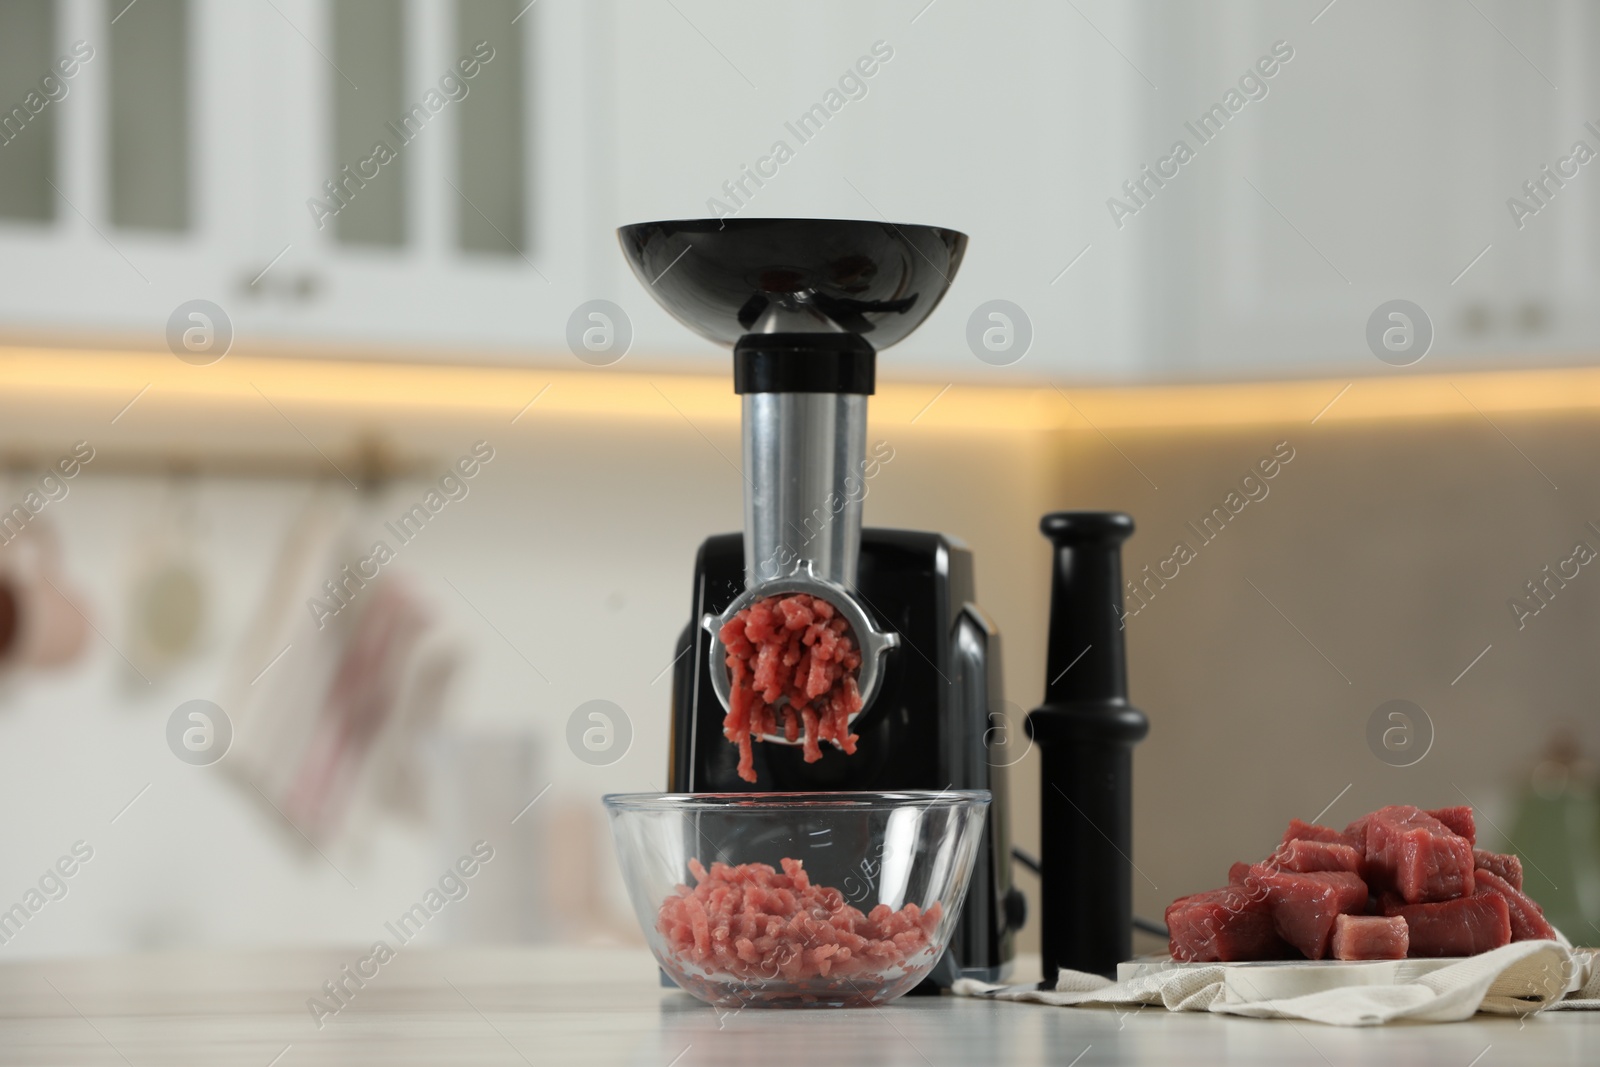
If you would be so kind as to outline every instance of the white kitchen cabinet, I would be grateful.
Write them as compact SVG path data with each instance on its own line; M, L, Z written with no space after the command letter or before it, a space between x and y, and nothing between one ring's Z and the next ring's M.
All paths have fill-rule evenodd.
M1014 383L1044 379L1142 381L1385 373L1365 344L1366 317L1383 301L1406 297L1429 311L1436 335L1428 367L1558 361L1593 349L1600 322L1589 296L1600 276L1592 234L1600 219L1600 168L1585 166L1519 229L1505 202L1582 137L1600 152L1600 135L1588 131L1600 13L1579 0L1386 3L1344 0L1329 6L1226 0L1206 4L813 2L804 14L722 0L346 0L56 0L55 53L31 61L40 69L82 39L97 51L50 113L55 121L53 219L0 218L0 334L10 338L99 338L159 349L171 310L195 297L215 301L231 315L242 347L573 366L565 341L568 316L592 298L619 302L635 321L632 366L724 370L727 358L670 320L626 271L611 232L619 223L713 213L861 217L956 226L973 240L945 307L881 365L885 376ZM176 9L185 15L187 208L179 229L126 225L113 182L121 160L166 130L116 86L113 16L136 26ZM465 9L498 51L463 101L448 104L322 229L307 204L371 153L338 117L379 129L422 100L472 47ZM1034 346L1020 363L996 368L973 358L966 325L980 304L999 298L1020 305L1032 320ZM1187 129L1281 40L1295 56L1204 146ZM1129 217L1113 219L1107 204L1184 137L1197 155ZM822 129L796 128L833 94ZM782 140L794 154L780 165L764 162ZM516 91L494 94L489 79L514 76ZM847 84L862 59L875 59L875 73ZM116 138L149 118L154 134ZM19 197L0 189L0 215Z
M1146 287L1144 375L1170 379L1392 373L1375 359L1365 340L1366 319L1383 302L1400 297L1421 304L1434 326L1433 355L1420 369L1559 361L1592 352L1600 321L1592 309L1597 262L1593 249L1600 167L1586 167L1519 230L1506 203L1581 138L1600 152L1600 134L1584 129L1594 85L1592 46L1600 37L1600 12L1576 0L1530 5L1511 2L1385 4L1354 2L1289 6L1252 2L1175 8L1164 23L1147 22L1140 53L1165 73L1141 121L1143 145L1126 166L1129 177L1181 136L1197 146L1197 157L1118 230L1106 221L1104 236L1132 243ZM1203 147L1187 127L1279 40L1294 48L1294 58Z
M54 218L0 220L0 320L11 337L107 338L144 347L161 347L169 312L190 298L212 299L230 315L240 340L267 347L350 348L494 358L494 350L557 346L585 272L582 230L572 223L586 195L582 173L570 164L585 144L585 62L567 43L581 37L585 11L576 5L520 8L506 0L380 0L398 14L400 50L391 93L369 84L367 96L386 95L397 123L411 104L435 108L408 144L376 122L369 143L388 138L402 162L403 174L380 168L363 191L349 178L352 205L398 191L404 225L400 241L382 246L340 239L337 225L319 225L307 201L330 203L325 184L362 157L341 159L334 126L340 73L335 6L352 0L288 0L217 4L175 0L62 0L54 6L57 54L84 40L95 50L55 109ZM184 16L187 105L187 218L157 227L119 221L112 159L116 48L113 16L130 24L175 8ZM485 213L464 198L484 160L463 154L464 111L478 106L489 77L513 77L517 99L501 81L498 119L517 123L497 140L479 124L471 144L521 153L516 232L485 243ZM473 42L458 41L463 7L494 53L473 80L461 79L455 64L473 53Z
M1519 231L1505 202L1582 137L1600 152L1600 135L1584 129L1595 80L1591 45L1600 39L1600 12L1576 0L1529 6L1504 0L1296 5L1250 0L1189 4L965 5L949 4L813 5L810 18L775 29L729 0L631 7L620 30L617 201L630 218L706 215L712 203L737 207L740 215L837 215L952 225L971 234L968 257L940 312L880 365L886 374L1012 383L1042 379L1139 381L1393 373L1367 348L1366 321L1379 304L1401 297L1423 305L1436 335L1425 368L1583 359L1600 330L1593 300L1599 180L1585 168ZM1022 362L996 369L974 360L965 336L970 315L992 298L1017 303L1032 320L1034 345ZM881 40L895 56L812 137L802 139L794 121L835 86L839 74ZM1142 203L1123 191L1183 138L1195 156ZM1191 127L1231 92L1245 103L1202 143ZM1276 51L1292 56L1255 83L1261 99L1243 99L1239 80ZM747 180L777 140L796 150L764 183ZM681 345L652 321L640 336ZM1133 216L1112 217L1112 199L1138 206ZM748 191L743 206L724 190Z

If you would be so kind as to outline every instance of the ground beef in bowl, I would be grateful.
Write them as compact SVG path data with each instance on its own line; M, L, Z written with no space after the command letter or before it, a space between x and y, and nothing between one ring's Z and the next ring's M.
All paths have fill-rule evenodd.
M679 980L718 986L712 1000L728 999L722 991L737 984L735 999L749 1003L799 994L823 999L843 990L849 1002L876 1003L885 990L916 981L935 962L933 936L944 912L937 901L925 911L912 902L895 911L882 902L866 913L848 904L839 889L813 886L799 859L783 858L781 874L768 864L712 864L709 873L697 859L688 861L696 886L681 885L660 906L656 929L666 940L664 961Z

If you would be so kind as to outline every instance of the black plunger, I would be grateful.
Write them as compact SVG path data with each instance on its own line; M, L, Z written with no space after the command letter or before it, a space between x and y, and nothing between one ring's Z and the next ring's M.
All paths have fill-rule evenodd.
M1028 732L1041 749L1041 818L1042 948L1045 988L1053 988L1060 968L1111 976L1132 951L1132 747L1148 733L1147 716L1128 703L1122 613L1120 545L1135 531L1129 515L1112 512L1055 512L1041 518L1041 531L1054 545L1045 702L1027 717Z

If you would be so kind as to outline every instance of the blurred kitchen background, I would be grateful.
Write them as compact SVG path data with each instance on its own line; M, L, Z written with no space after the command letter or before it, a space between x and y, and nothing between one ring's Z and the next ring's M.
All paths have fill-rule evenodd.
M497 855L424 937L440 940L633 941L598 796L665 786L669 669L700 539L741 525L738 418L727 356L667 318L626 270L612 232L622 222L711 215L856 217L952 226L972 235L966 265L930 323L881 359L870 435L893 448L865 503L868 524L948 530L975 549L981 602L1002 630L1011 725L1042 696L1048 557L1037 516L1060 507L1126 509L1139 525L1125 552L1131 691L1153 726L1136 755L1136 910L1146 916L1267 850L1290 815L1342 824L1379 803L1474 804L1486 839L1525 855L1530 888L1576 941L1600 939L1600 834L1593 761L1600 744L1600 469L1600 168L1600 8L1575 0L1180 2L893 0L778 6L704 0L5 0L0 9L0 658L0 908L21 900L77 841L94 850L66 888L0 945L0 958L208 945L368 943L479 838ZM1017 838L1037 846L1037 755L1013 732ZM1292 456L1265 482L1240 482L1272 454ZM1219 507L1227 523L1209 542L1196 529Z

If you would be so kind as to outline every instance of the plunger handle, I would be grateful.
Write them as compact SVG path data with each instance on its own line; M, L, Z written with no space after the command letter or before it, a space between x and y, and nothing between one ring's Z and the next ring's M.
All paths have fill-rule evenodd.
M1041 817L1042 945L1045 985L1053 989L1060 968L1111 976L1132 951L1132 747L1148 733L1148 718L1127 702L1124 633L1122 627L1120 546L1135 530L1130 516L1109 512L1057 512L1043 516L1041 530L1054 546L1054 555L1045 703L1027 717L1028 732L1041 749Z

